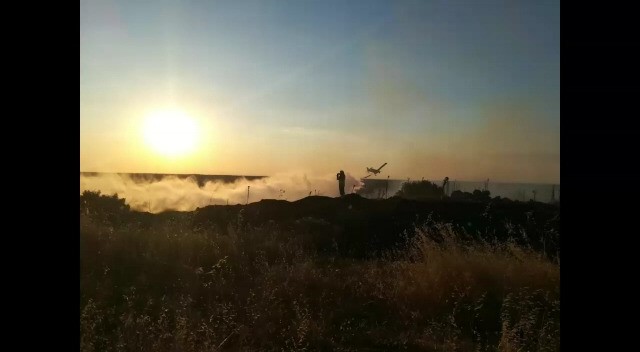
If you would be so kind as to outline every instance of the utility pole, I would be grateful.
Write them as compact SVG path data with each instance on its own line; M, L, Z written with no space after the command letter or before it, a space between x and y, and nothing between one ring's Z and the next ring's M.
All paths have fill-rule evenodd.
M386 183L385 194L385 199L387 196L389 182L389 178L390 176L388 175Z

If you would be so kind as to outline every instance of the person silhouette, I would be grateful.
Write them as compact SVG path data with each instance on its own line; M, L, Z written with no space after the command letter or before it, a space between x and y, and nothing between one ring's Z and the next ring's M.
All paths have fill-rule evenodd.
M443 194L446 195L448 194L448 190L447 187L449 182L449 178L447 177L445 177L443 181L442 190L443 190Z
M345 186L345 182L346 176L343 170L339 170L341 171L336 175L337 179L339 182L339 187L340 195L343 196L345 195L345 191L344 190Z

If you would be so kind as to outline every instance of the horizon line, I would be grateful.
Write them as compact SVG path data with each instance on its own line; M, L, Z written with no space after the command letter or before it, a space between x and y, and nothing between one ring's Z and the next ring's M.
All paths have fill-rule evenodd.
M211 177L215 176L222 177L253 178L268 178L273 176L267 175L245 175L223 174L209 174L187 173L163 173L141 172L107 172L85 171L80 171L80 174L106 174L129 175L153 175L176 176L207 176ZM489 179L489 184L493 183L506 184L527 184L550 185L560 185L560 182L534 182L526 181L528 182L520 181L492 181ZM449 178L449 182L485 183L485 180L458 180ZM373 178L363 179L362 177L358 180L364 183L364 182L373 180L380 181L385 181L388 179L382 178ZM406 181L407 179L389 179L389 181ZM423 181L419 179L409 179L410 182ZM424 181L428 181L434 183L439 181L428 179L424 179Z

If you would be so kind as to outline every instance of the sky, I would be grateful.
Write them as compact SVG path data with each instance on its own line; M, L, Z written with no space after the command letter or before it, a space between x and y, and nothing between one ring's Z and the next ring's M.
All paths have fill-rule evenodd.
M359 178L367 175L366 168L388 163L378 177L474 180L513 182L560 183L560 30L558 1L463 1L316 1L306 0L204 1L80 0L80 172L126 172L269 175L287 172L330 174L342 170ZM144 135L149 133L148 118L161 111L179 111L198 127L190 151L177 155L158 152ZM171 143L173 126L158 141Z

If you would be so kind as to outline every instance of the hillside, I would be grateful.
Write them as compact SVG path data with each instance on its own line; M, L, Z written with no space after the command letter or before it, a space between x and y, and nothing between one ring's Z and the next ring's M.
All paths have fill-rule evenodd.
M80 197L81 351L279 351L283 350L364 351L536 351L559 350L559 252L557 246L559 235L559 207L531 202L413 201L397 198L373 201L353 194L342 198L310 197L294 202L266 200L246 205L210 206L190 212L167 212L156 214L131 211L123 199L86 192Z

